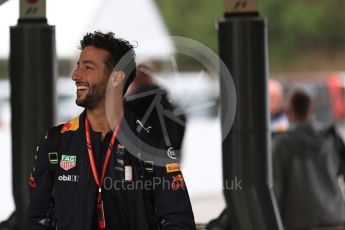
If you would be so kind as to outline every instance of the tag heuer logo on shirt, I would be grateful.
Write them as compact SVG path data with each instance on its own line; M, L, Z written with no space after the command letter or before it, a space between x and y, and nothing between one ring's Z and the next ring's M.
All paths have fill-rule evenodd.
M74 168L76 165L76 156L68 155L63 155L61 156L60 167L67 171L68 170Z

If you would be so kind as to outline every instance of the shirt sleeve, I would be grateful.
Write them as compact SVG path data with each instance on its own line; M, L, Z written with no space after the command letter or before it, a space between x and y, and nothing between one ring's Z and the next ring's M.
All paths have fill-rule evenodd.
M188 193L184 179L178 163L169 163L164 166L156 166L154 178L154 182L157 186L154 191L154 199L155 207L158 217L160 224L162 230L177 230L196 229L193 212L192 209Z
M31 174L29 178L29 183L30 201L29 206L27 212L27 229L32 230L46 229L49 220L48 215L50 209L50 205L53 205L52 198L52 193L54 178L51 168L47 147L48 132L40 142L36 149L34 162Z

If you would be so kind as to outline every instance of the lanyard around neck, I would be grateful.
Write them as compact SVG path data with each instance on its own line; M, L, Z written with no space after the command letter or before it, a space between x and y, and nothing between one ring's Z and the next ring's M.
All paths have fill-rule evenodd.
M101 176L101 179L99 178L97 168L95 163L94 156L90 134L90 126L87 116L85 119L85 131L87 144L88 154L94 179L96 184L97 184L98 190L98 200L99 202L102 198L101 197L102 185L105 175L106 170L112 151L118 132L121 120L122 119L120 119L113 132L107 151L105 159L103 164Z

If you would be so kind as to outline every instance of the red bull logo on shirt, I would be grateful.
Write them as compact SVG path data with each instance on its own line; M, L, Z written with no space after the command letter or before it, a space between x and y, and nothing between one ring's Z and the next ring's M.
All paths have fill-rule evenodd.
M35 179L31 173L29 180L29 183L30 187L34 189L35 187L36 189L37 185L35 181Z
M68 170L74 168L76 165L76 156L67 155L63 155L61 156L60 167L67 171Z
M70 121L65 124L60 131L61 134L66 132L69 131L76 131L79 127L79 116Z
M177 176L173 176L172 187L174 189L184 188L186 187L184 179L182 175L183 174L178 174Z

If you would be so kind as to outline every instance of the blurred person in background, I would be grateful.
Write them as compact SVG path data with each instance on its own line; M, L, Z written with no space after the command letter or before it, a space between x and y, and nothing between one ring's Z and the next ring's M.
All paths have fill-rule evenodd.
M164 125L165 126L169 140L175 149L171 157L175 158L180 162L182 157L181 151L185 130L186 118L182 110L179 108L169 99L167 91L156 83L154 77L154 64L149 61L143 61L137 65L136 77L129 87L127 95L128 100L127 101L130 106L140 118L144 118L147 112L150 112L152 107L154 109L149 115L147 123L152 125L154 127L160 127L162 130ZM169 114L165 117L164 113ZM146 128L150 128L149 124Z
M301 90L295 90L289 98L287 108L287 115L290 123L288 131L274 136L272 149L273 165L274 189L283 223L286 229L312 229L320 227L343 227L345 222L345 202L338 181L339 176L341 172L341 159L337 145L335 136L329 133L325 127L322 127L313 120L313 107L311 98L307 93Z
M287 130L289 125L289 122L284 110L284 99L283 88L280 82L276 80L270 78L269 83L268 90L269 98L270 112L271 118L270 129L272 133L281 132L283 132Z
M136 78L135 79L131 84L129 87L127 95L132 95L144 92L147 92L151 90L159 89L162 87L160 87L156 84L154 79L153 76L155 70L154 65L151 61L141 61L137 66Z

